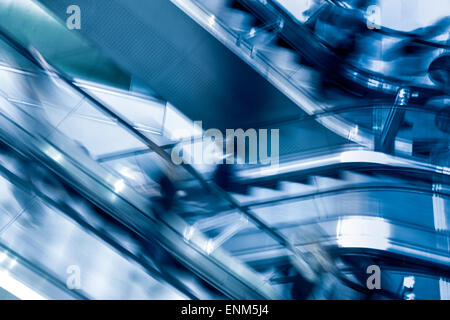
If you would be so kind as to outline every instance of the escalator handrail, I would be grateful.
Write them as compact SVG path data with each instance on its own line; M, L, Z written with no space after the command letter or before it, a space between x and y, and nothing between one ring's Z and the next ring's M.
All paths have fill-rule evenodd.
M369 216L357 215L341 215L337 215L324 218L314 218L302 221L301 223L283 224L278 227L282 229L295 227L296 229L304 227L306 228L311 226L330 223L338 223L346 220L350 221L354 219L378 221L388 224L392 228L397 227L411 230L410 234L416 237L419 233L428 234L433 234L438 233L441 238L450 241L450 234L447 232L438 232L432 228L427 228L397 220L368 215ZM403 252L395 252L395 254L407 257L413 260L424 262L436 267L440 270L444 270L450 273L450 251L444 248L425 246L418 240L416 244L404 240L400 241L394 237L387 237L382 235L393 244L396 244L398 248L403 248ZM362 248L369 250L388 252L394 254L389 248L381 249L376 246L371 247L367 245L367 241L363 238L367 236L367 231L360 230L362 235L350 235L355 238L359 236L362 238L361 245L331 246L337 250L343 250L353 248L353 249ZM321 243L326 247L333 243L338 241L339 235L330 234L322 239L315 240ZM420 255L412 253L411 249L415 249ZM279 249L270 245L270 250L277 250ZM249 254L255 254L255 250L251 249ZM255 231L250 229L248 231L249 235ZM395 237L400 237L397 233ZM373 235L378 236L375 232Z
M359 183L354 183L344 186L333 187L319 191L313 190L302 193L291 195L286 195L282 197L272 198L258 201L256 200L244 202L243 206L251 208L258 207L258 208L271 206L286 202L297 202L306 199L317 198L350 192L373 192L382 191L407 192L417 194L423 194L431 196L440 196L449 199L450 197L450 193L448 190L447 192L439 190L431 190L425 187L411 186L403 185L405 186L398 186L393 183L389 185L383 184L370 185L370 183L366 183L358 182Z
M391 155L376 151L372 151L361 147L349 147L342 150L338 150L333 153L329 152L325 155L311 156L279 164L273 171L269 166L262 176L263 167L259 168L246 169L238 171L238 177L247 180L263 180L278 179L284 175L296 173L299 174L303 172L317 171L326 167L338 167L360 165L373 165L398 169L407 172L409 171L441 176L445 178L450 178L450 168L448 167L424 163L411 159L407 159Z
M375 32L380 33L389 36L399 38L410 39L414 42L424 45L440 49L450 50L450 45L445 42L438 42L417 38L421 36L416 33L412 32L396 30L385 26L381 26L372 30ZM343 3L346 1L338 0L327 0L327 2L333 5L338 5L338 3ZM354 8L346 2L346 7L352 10L359 10Z
M7 252L9 256L14 258L18 263L24 266L32 272L40 277L44 278L56 288L66 293L71 296L75 299L86 300L90 300L90 297L83 293L79 290L70 289L66 286L68 285L62 281L54 274L49 270L45 269L43 266L39 265L35 262L32 262L24 257L20 254L6 245L2 242L0 242L0 250ZM3 270L0 272L4 272Z
M398 79L390 79L382 75L360 69L358 67L346 64L351 69L349 73L344 75L350 80L356 82L360 85L366 86L367 83L369 83L368 79L377 79L383 83L389 84L389 86L396 89L390 90L395 94L399 86ZM280 8L280 5L271 0L267 0L264 3L259 1L258 5L263 7L272 14L281 15L285 17L289 17L298 28L301 28L284 8ZM417 39L416 42L436 48L450 49L450 45L432 42L428 42L424 40ZM440 94L442 91L431 87L422 86L424 87L415 87L418 91L422 90L429 91L430 94ZM315 38L316 42L329 49L327 44L322 41L313 34L309 35ZM307 30L303 28L301 32L307 32ZM303 42L300 46L305 47ZM253 8L248 8L251 10L256 10ZM384 31L376 30L382 33ZM334 55L332 52L327 53ZM246 0L242 1L246 3ZM342 58L336 57L338 59Z

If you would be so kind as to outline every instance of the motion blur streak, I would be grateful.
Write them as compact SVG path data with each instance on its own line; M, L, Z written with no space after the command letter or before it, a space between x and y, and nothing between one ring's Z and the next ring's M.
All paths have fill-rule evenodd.
M0 298L18 299L449 299L450 259L450 41L450 5L448 1L402 0L151 0L5 0L0 2Z

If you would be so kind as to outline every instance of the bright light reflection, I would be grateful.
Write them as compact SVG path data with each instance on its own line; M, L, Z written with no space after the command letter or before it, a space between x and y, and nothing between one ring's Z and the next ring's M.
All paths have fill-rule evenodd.
M125 183L124 180L121 179L117 181L114 185L114 191L117 193L121 192L124 188L125 187Z
M1 287L16 297L22 300L46 300L46 298L41 295L25 285L14 278L6 271L2 271L0 274L0 287Z
M12 259L10 262L9 267L9 269L13 269L17 264L17 260L16 259Z
M390 247L389 240L391 233L390 226L384 219L365 217L348 217L339 220L336 232L338 245L342 247L357 247L370 248L382 250L386 250Z
M127 167L122 166L119 170L119 173L123 176L127 178L132 180L136 180L137 179L137 175L136 172L131 169Z
M50 148L46 150L46 154L54 160L54 161L59 162L63 159L61 158L63 158L61 153L55 149L51 147Z
M354 138L358 136L358 134L359 128L357 124L354 128L350 130L349 135L349 140L353 140Z
M185 241L189 241L192 237L195 231L195 227L194 226L190 226L186 228L184 232L184 237Z
M414 287L415 281L415 277L413 276L406 276L408 277L404 277L403 281L403 285L405 288L409 288L410 289Z
M216 18L215 15L211 15L208 19L208 24L211 26L213 26L215 23Z
M211 239L209 239L206 246L206 253L209 255L213 252L215 248L214 241Z

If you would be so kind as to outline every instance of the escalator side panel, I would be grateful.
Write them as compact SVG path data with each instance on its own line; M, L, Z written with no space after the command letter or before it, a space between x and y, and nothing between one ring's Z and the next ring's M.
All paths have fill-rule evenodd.
M146 1L91 1L85 0L79 2L83 17L83 25L80 32L103 50L104 54L109 55L125 69L138 76L192 120L202 120L204 128L248 128L299 117L305 114L297 105L275 87L266 79L169 1L164 0ZM299 149L311 148L312 141L320 146L343 143L343 139L314 122L304 122L301 134L308 138L298 140ZM67 18L66 7L71 4L69 0L57 1L41 0L41 2L63 21Z

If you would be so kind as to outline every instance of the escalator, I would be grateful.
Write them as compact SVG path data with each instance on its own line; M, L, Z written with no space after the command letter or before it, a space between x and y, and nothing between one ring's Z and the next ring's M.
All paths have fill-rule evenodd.
M448 138L445 130L440 129L448 102L445 65L447 60L448 44L435 38L448 21L444 19L416 34L398 31L384 27L372 30L362 38L366 52L349 60L337 58L330 40L341 28L329 21L333 15L349 29L350 20L359 25L363 22L357 19L364 12L347 1L327 1L321 5L314 1L308 2L310 6L292 12L285 1L229 0L155 1L144 4L119 0L100 4L82 2L86 27L78 31L125 68L140 77L191 119L203 119L206 126L218 128L257 127L264 128L270 124L303 119L302 130L291 126L289 131L281 131L280 139L281 145L295 144L291 149L281 151L282 155L328 146L342 145L349 140L371 149L429 160L448 146ZM417 57L383 61L399 50L424 53L426 57L420 62L423 73L412 76L402 74L418 66ZM41 0L42 4L64 22L67 3ZM417 106L434 109L435 116L427 115L427 123L437 130L424 131L423 113L411 109ZM122 37L119 44L115 37L122 29L131 32L140 40ZM324 92L316 92L322 80L328 81L330 77L333 85ZM129 47L140 54L131 58ZM378 48L388 48L381 56ZM423 71L422 64L427 65Z
M0 247L1 266L2 270L0 273L0 294L1 300L34 300L57 299L73 299L84 300L89 298L78 290L69 290L64 282L59 279L58 275L51 273L25 258L17 252L2 244Z
M202 120L205 128L217 128L221 130L229 128L270 128L273 123L290 121L305 117L307 114L292 100L292 96L279 91L273 84L244 61L223 43L205 30L170 1L159 0L142 3L138 1L105 1L101 3L85 1L78 4L83 10L85 28L75 31L98 47L104 55L112 58L125 70L139 78L160 95L193 121ZM292 145L289 149L279 151L284 154L346 143L345 139L331 132L313 119L305 119L301 128L291 127L289 131L280 131L280 146ZM64 24L66 16L66 8L71 3L63 1L39 1L46 9L51 12ZM125 35L117 37L122 32L132 33L135 39ZM303 98L307 104L312 102ZM301 135L305 139L297 139Z
M276 171L269 168L242 170L236 174L238 181L247 187L247 193L231 193L241 206L250 210L262 220L294 242L296 247L303 248L305 252L321 252L337 265L344 269L349 267L348 263L339 263L348 257L359 262L354 274L366 274L364 269L373 264L386 266L393 265L407 274L422 270L423 274L448 278L450 253L448 228L449 214L447 208L449 199L448 180L448 171L441 167L419 163L352 147L334 151L328 150L322 155L311 156L282 164ZM295 277L275 273L274 265L281 270L290 264L282 247L258 237L258 231L240 221L238 213L217 206L206 212L190 211L181 213L195 227L203 231L218 234L217 239L226 248L251 265L270 274L276 279L284 279L283 283L294 282ZM234 228L235 232L224 239L219 236ZM188 197L194 204L198 199L194 191ZM244 249L242 243L249 244ZM241 227L236 229L236 223Z
M292 175L293 169L291 164L281 165L280 174L300 179L296 181L283 181L278 175L271 179L282 182L281 192L266 188L255 190L257 184L269 183L266 174L261 174L261 179L256 178L260 169L239 173L250 186L249 195L234 195L225 192L204 178L202 174L189 165L179 168L170 167L173 171L180 172L180 181L188 182L184 204L176 208L170 213L161 214L156 204L149 200L156 187L151 184L138 184L114 166L110 167L104 162L97 161L86 149L85 144L90 137L83 137L82 132L52 127L33 117L33 113L12 100L3 98L0 136L2 141L28 158L34 159L82 196L147 243L156 241L192 271L228 297L242 299L287 298L291 296L285 285L271 283L266 277L285 271L261 269L259 254L263 256L267 254L267 247L253 247L254 244L265 244L273 250L274 257L288 257L290 268L308 283L320 283L321 271L324 263L330 268L329 273L336 273L339 279L357 291L367 293L363 286L349 280L333 267L335 259L325 248L341 243L341 248L352 249L370 249L387 252L387 247L366 248L367 241L351 242L346 237L348 226L352 229L363 221L373 221L384 230L394 230L398 236L408 235L413 227L407 218L406 227L393 221L383 209L371 211L365 216L350 213L343 219L341 211L317 223L322 213L304 208L299 211L310 211L313 221L308 224L299 241L293 241L292 236L271 220L273 214L252 208L265 205L254 200L286 200L291 195L293 199L313 197L327 197L327 193L340 192L349 186L349 181L356 179L355 190L363 189L359 180L367 179L374 189L390 187L386 177L381 177L378 182L371 177L348 172L343 180L313 177L315 186L308 186L299 182L309 174L345 164L352 170L358 164L377 165L376 153L367 150L359 151L359 159L350 153L341 152L334 156L326 155L319 161L310 157L296 168L297 175ZM144 154L144 159L157 163L158 159L168 165L172 165L170 157L160 146L130 122L76 84L68 77L55 70L49 77L56 83L53 90L65 90L79 99L85 113L101 112L117 130L94 138L106 142L125 136L132 146L140 146L150 150ZM448 266L448 236L445 232L437 235L426 229L424 238L437 238L428 242L438 248L421 248L414 239L392 238L396 245L388 254L402 257L406 256L421 262L432 263L445 272ZM385 169L386 158L390 160L394 168L447 178L449 169L396 158L378 153L379 165ZM428 185L413 186L409 189L420 192L424 191L437 197L448 197L444 179L444 189L435 189L431 191ZM4 35L5 39L33 63L40 65L21 45ZM315 240L317 227L324 230L334 230L323 240ZM66 110L65 119L70 117L75 108L61 105L59 110ZM125 167L143 154L120 160ZM407 182L403 179L399 193L408 196L410 190L404 186ZM302 242L313 240L320 245L307 249ZM424 216L432 222L433 211L426 207ZM44 125L48 126L44 136L34 129ZM203 190L202 199L189 199L197 194L199 189ZM378 235L385 243L390 235L382 233ZM295 203L290 218L295 217L298 210ZM343 230L341 236L336 235L338 223ZM333 186L336 190L323 190L320 186ZM203 209L204 215L184 215L189 212L199 213ZM213 219L224 221L223 229L215 228L221 225ZM350 240L358 239L360 234L350 234ZM326 209L330 202L318 201ZM357 197L357 203L362 205L365 201ZM367 200L376 193L369 191ZM80 211L69 204L69 208L76 212ZM310 206L305 202L300 202L300 206ZM411 196L420 202L423 198ZM304 175L297 174L304 168ZM56 123L64 123L59 117ZM391 181L395 186L399 181ZM253 254L256 259L248 258ZM228 210L230 215L223 215ZM446 243L447 247L439 247Z
M238 0L196 1L172 1L207 30L226 43L229 48L234 51L268 79L309 115L328 113L328 117L318 117L317 121L340 136L368 147L386 152L421 156L414 146L425 142L440 149L440 143L449 144L445 132L435 130L436 136L430 137L421 129L420 120L423 114L409 111L407 117L402 110L406 106L436 107L444 111L448 98L435 103L435 99L449 97L444 66L449 47L445 41L434 40L441 32L444 36L449 24L448 17L440 20L434 25L410 33L397 31L384 27L372 30L367 27L364 15L365 5L360 8L352 7L351 1L308 2L270 1ZM340 41L350 50L351 45L345 43L352 35L357 38L360 53L355 48L341 57L338 48ZM440 65L442 76L434 77L432 70L434 65ZM394 50L405 50L398 59L390 60ZM399 107L400 96L406 89L408 97ZM369 110L363 107L368 101L379 107ZM388 141L389 147L379 145L379 139ZM332 112L341 107L348 108L345 112ZM418 74L412 75L405 70L415 70ZM214 17L215 24L208 23ZM327 81L334 83L328 86Z
M1 213L1 281L0 286L20 299L124 299L128 298L141 299L153 299L160 295L173 299L195 298L197 293L157 270L152 264L136 254L138 250L125 231L114 225L88 215L92 209L72 192L71 207L59 197L66 189L61 185L56 184L52 173L39 168L40 173L44 173L47 181L39 187L40 178L34 177L32 183L24 177L25 163L38 169L32 162L2 144L0 159L0 181L2 192L0 207Z
M187 240L184 234L188 227L184 221L175 216L167 215L167 221L156 220L152 208L151 202L135 191L116 173L112 172L95 161L89 155L80 145L84 142L73 135L70 139L55 129L44 138L35 134L38 121L22 110L3 98L2 105L2 141L16 150L43 164L84 197L107 213L120 223L124 225L140 238L144 238L149 242L158 241L164 248L186 264L204 279L229 296L234 298L249 299L274 298L278 297L276 291L262 281L259 275L239 263L218 248L212 253L204 250L207 246L207 239L201 234L194 235L191 239ZM94 109L101 108L109 115L115 114L70 81L65 80L61 85L65 84L69 89L82 94L89 102ZM116 116L114 121L128 129L151 146L155 146L152 142L124 120ZM119 130L116 134L124 136L131 136L124 130Z

